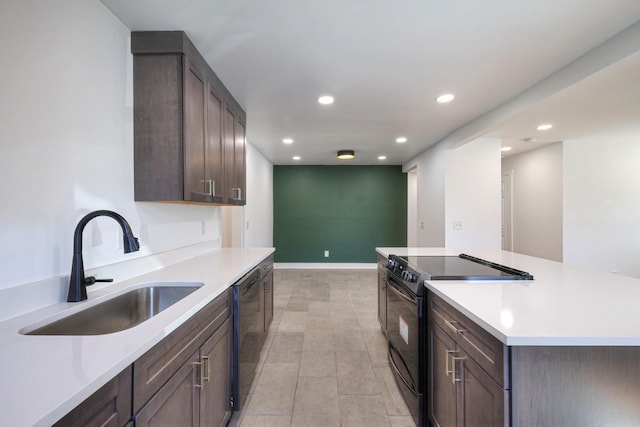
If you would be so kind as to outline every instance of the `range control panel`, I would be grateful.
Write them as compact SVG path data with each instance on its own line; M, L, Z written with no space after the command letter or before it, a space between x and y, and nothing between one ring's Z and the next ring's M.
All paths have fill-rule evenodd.
M404 281L411 283L417 283L421 275L407 265L405 260L401 258L391 255L387 261L386 266L387 270Z

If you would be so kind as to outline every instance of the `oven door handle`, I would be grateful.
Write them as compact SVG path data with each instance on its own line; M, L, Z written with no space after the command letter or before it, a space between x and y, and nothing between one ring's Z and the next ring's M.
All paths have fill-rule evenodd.
M393 280L389 280L387 281L388 285L388 288L392 288L391 289L395 294L404 299L412 304L416 304L417 303L416 299L412 298L408 296L403 292L394 284Z
M395 372L396 376L401 379L408 389L417 394L417 392L414 387L413 385L409 384L407 380L404 378L399 369L397 366L396 362L392 355L390 355L389 359L391 363L391 365L390 365ZM395 350L391 348L390 348L390 352Z

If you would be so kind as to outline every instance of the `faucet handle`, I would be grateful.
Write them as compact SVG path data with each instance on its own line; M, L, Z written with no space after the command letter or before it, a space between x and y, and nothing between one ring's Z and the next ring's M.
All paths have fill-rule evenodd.
M96 279L95 276L89 276L84 279L84 283L87 287L88 286L92 285L98 282L113 282L113 280L112 278L106 279Z

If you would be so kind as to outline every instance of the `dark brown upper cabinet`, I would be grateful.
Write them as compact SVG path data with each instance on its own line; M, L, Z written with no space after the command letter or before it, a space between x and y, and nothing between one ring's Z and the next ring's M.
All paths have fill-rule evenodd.
M246 205L245 176L245 156L246 114L196 49L183 31L146 31L131 33L131 47L133 58L134 114L134 159L135 201L203 203L238 205Z

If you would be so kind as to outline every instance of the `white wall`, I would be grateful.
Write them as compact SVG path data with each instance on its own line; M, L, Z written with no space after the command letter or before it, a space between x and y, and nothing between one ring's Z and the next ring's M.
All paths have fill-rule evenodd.
M455 149L445 150L445 247L458 248L462 250L481 249L501 249L501 194L500 151L501 143L499 139L484 138L475 140ZM458 222L462 229L454 229L454 222Z
M247 169L246 178L247 204L244 211L245 217L245 247L273 247L273 164L269 161L256 149L251 144L247 144Z
M417 246L424 247L441 247L445 245L444 219L444 210L445 196L444 192L445 174L445 150L443 144L438 144L423 152L403 165L403 172L415 168L417 175L417 221L418 227Z
M3 59L0 105L0 193L3 199L0 214L0 258L2 262L0 290L69 274L72 252L72 237L76 223L84 214L97 209L112 209L127 217L137 235L141 224L148 226L148 242L138 253L123 255L119 246L119 232L114 221L107 218L92 221L85 231L85 267L90 268L207 241L216 242L220 233L220 213L218 207L138 203L133 202L132 58L130 53L129 30L98 0L23 0L0 2L0 55Z
M563 146L560 142L547 145L521 154L508 157L502 160L502 174L512 171L512 224L513 252L559 261L563 260L563 151Z
M623 135L608 135L564 141L563 169L564 193L564 262L570 264L607 271L616 271L622 274L640 278L640 130Z

